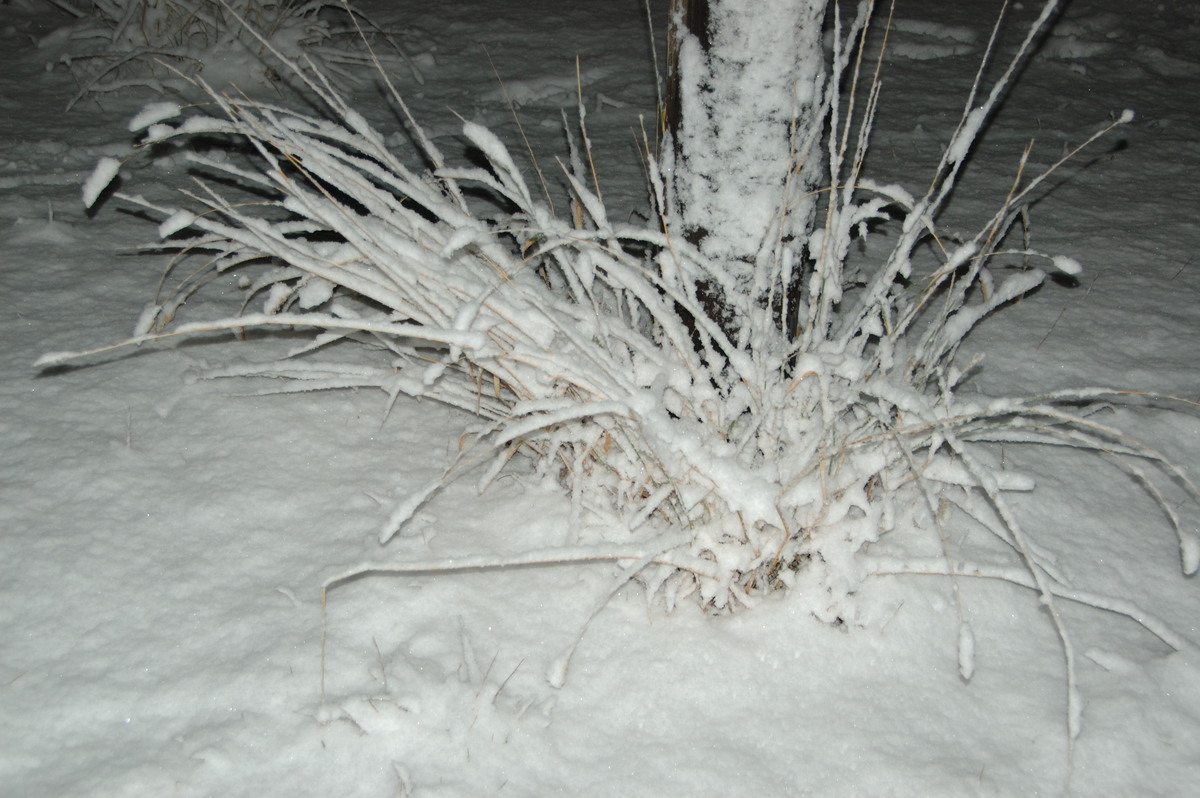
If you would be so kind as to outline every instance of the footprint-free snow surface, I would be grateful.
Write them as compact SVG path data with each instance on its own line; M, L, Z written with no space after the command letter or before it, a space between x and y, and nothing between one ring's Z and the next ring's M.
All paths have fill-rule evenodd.
M958 585L975 637L975 677L960 678L953 588L943 577L867 577L854 599L855 618L837 627L816 621L784 592L741 612L713 617L686 603L667 615L631 583L602 607L576 649L565 686L551 687L546 670L573 642L614 576L603 564L359 578L329 592L323 662L321 582L356 563L519 551L562 535L570 503L517 461L481 496L467 479L435 497L399 538L380 548L375 534L393 504L440 473L454 455L463 418L441 406L401 399L383 425L384 395L343 391L247 398L238 382L197 380L209 366L263 358L290 345L274 336L205 337L107 354L45 373L31 367L42 352L96 346L127 336L153 294L166 257L133 251L156 237L154 225L110 201L85 214L79 188L98 158L128 153L127 120L152 96L126 93L84 99L63 111L78 87L57 60L71 45L56 29L72 21L49 3L20 0L0 6L0 764L3 796L996 795L1180 796L1200 781L1200 584L1182 575L1175 536L1153 499L1112 462L1077 452L1024 448L1006 452L1039 486L1013 500L1022 520L1079 589L1119 597L1153 613L1188 643L1176 652L1123 616L1069 604L1061 608L1077 648L1083 729L1068 754L1063 648L1036 595L1006 582L962 579ZM1075 0L1056 24L974 155L944 225L974 230L1005 197L1030 139L1032 164L1046 166L1128 106L1139 118L1070 164L1029 217L1035 247L1076 257L1085 272L1045 287L979 326L968 345L987 356L970 387L992 396L1098 384L1200 399L1195 333L1200 327L1200 207L1199 12L1193 3ZM656 103L650 36L642 2L402 2L361 4L406 50L409 60L395 75L415 114L450 153L461 117L493 127L515 152L524 152L513 109L544 164L563 152L560 109L575 106L577 56L599 178L614 219L646 209L636 130ZM999 4L957 0L897 0L869 174L922 191L956 122ZM1196 479L1200 416L1179 408L1105 409L1103 418L1158 449ZM189 180L170 155L126 172L126 190L164 196ZM388 132L400 130L380 92L367 80L344 82L356 105ZM239 295L233 278L211 286L186 310L196 319L230 308ZM1011 47L1037 8L1015 8L1003 44ZM1196 530L1200 507L1169 492L1187 529ZM660 57L666 0L651 2Z

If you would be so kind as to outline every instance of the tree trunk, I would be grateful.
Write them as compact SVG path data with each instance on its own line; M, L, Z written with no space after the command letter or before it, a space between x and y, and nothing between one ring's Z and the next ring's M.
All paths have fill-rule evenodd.
M734 278L739 290L752 290L753 261L783 242L802 238L810 226L816 202L813 192L819 173L820 104L825 71L822 37L827 0L672 0L669 59L668 132L672 140L666 171L671 193L672 224L708 258L717 261ZM731 333L737 329L739 320L728 318L727 305L714 286L698 287L715 320Z

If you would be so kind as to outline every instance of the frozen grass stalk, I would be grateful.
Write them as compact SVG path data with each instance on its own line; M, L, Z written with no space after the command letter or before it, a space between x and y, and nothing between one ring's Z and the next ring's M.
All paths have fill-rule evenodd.
M572 503L572 545L504 557L374 566L330 578L326 589L361 571L451 570L504 564L584 561L633 562L621 579L637 578L668 609L687 599L721 612L795 585L812 613L828 622L854 620L853 593L866 574L938 573L952 581L995 578L1034 589L1049 611L1067 659L1069 736L1078 735L1080 710L1071 639L1055 607L1060 597L1131 616L1174 647L1184 643L1157 621L1110 598L1074 592L1055 561L1009 510L1007 492L1034 489L1032 480L1004 469L995 453L1000 445L1047 443L1114 460L1155 497L1177 536L1184 573L1197 571L1200 548L1157 485L1161 478L1197 490L1163 455L1096 420L1102 404L1134 399L1128 391L1088 388L1006 399L969 395L959 386L977 361L958 366L958 348L979 321L1043 282L1037 262L1072 275L1081 267L1067 256L1028 251L1035 268L1000 276L989 268L1033 192L1055 167L1015 185L994 215L958 244L939 234L936 219L986 121L1057 4L1050 2L993 87L984 87L982 67L930 187L920 196L860 175L880 86L863 62L869 3L847 27L839 19L833 60L818 70L816 113L793 135L798 145L779 180L812 168L823 136L820 206L789 204L741 221L745 240L762 242L737 278L718 246L696 246L683 237L666 170L647 144L654 224L622 223L610 219L590 179L590 150L574 145L562 174L573 203L562 217L532 190L500 139L479 125L464 124L463 135L483 154L484 166L451 166L409 116L417 153L397 153L308 63L301 65L260 40L328 109L323 116L213 91L208 109L152 106L137 118L142 148L216 134L241 142L251 151L250 165L190 149L191 162L225 180L195 183L181 208L122 193L116 196L164 219L160 232L182 261L202 263L144 313L132 344L202 330L273 326L313 331L310 339L281 360L218 369L213 377L275 377L267 392L376 387L389 395L433 398L475 416L443 478L399 501L379 533L385 543L445 484L485 463L483 486L518 453L565 487ZM246 273L243 314L179 325L175 314L213 275ZM862 550L899 525L939 529L942 563L873 562ZM872 268L852 267L847 258L859 230L899 217L895 247ZM962 566L943 529L948 523L1010 557L1005 569ZM959 606L959 668L966 679L976 668L976 635ZM508 212L490 219L465 199L465 186L491 194ZM94 202L118 171L107 158L85 186L85 201ZM720 286L728 316L712 314L701 287ZM42 358L47 365L86 353L60 353ZM792 207L805 216L800 227L787 224ZM1126 112L1095 135L1131 121ZM254 203L230 186L252 189Z

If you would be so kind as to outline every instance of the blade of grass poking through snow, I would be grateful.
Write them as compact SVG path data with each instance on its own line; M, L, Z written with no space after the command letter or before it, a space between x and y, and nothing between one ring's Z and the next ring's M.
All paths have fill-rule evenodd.
M863 558L864 567L877 576L932 576L943 577L954 576L969 579L983 579L1001 581L1034 591L1039 589L1033 577L1026 568L969 564L961 568L953 568L941 560L901 559L868 555ZM1164 620L1131 601L1077 589L1052 582L1047 585L1055 597L1102 611L1127 617L1175 651L1200 653L1200 648L1175 631Z
M1080 732L1082 717L1082 702L1077 681L1076 658L1074 644L1058 611L1048 578L1032 554L1024 532L1002 496L1000 489L991 470L979 462L956 438L952 433L946 432L946 442L979 482L980 486L1004 524L1033 579L1043 605L1049 614L1062 646L1065 662L1067 700L1066 704L1068 756L1070 762L1074 743Z
M543 197L551 213L554 214L554 207L553 200L539 163L527 136L514 102L510 96L502 78L489 52L484 48L490 66L500 88L501 92L513 118L530 159L530 163L537 177L543 193Z
M517 555L472 555L413 561L399 564L365 563L345 569L326 579L321 586L322 628L321 653L321 695L324 702L324 673L328 594L340 584L368 574L418 575L432 573L480 572L527 566L558 566L599 562L633 561L634 565L623 572L588 615L573 643L555 665L550 680L555 687L562 687L570 658L592 620L617 591L643 569L676 548L688 544L688 535L676 534L658 542L648 551L619 546L580 546L549 548L523 552ZM668 557L664 564L673 566Z

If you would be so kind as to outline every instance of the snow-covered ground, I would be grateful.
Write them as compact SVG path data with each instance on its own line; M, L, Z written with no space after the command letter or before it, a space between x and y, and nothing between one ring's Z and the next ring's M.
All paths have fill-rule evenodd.
M68 19L33 0L0 7L0 441L0 792L6 796L463 795L1186 795L1200 779L1200 657L1170 649L1126 618L1076 606L1062 607L1079 652L1084 727L1067 761L1063 649L1036 596L1004 582L959 583L978 643L974 679L960 679L951 585L937 577L869 578L856 598L857 621L837 628L817 622L783 594L741 613L712 618L687 605L667 616L632 585L613 597L586 630L561 690L546 682L547 668L574 640L612 577L604 564L360 578L330 591L323 663L321 581L351 565L472 552L515 552L566 523L567 501L516 467L480 497L467 481L451 486L419 514L415 529L381 550L374 535L391 502L440 473L458 443L454 411L404 399L382 427L383 395L351 392L243 398L236 383L194 380L209 365L258 356L285 343L199 338L40 373L30 366L42 352L103 344L126 336L153 293L164 258L129 252L155 236L153 225L108 203L89 219L78 188L97 157L127 152L126 121L145 99L120 95L62 110L76 88L66 71L46 69L62 39L37 44ZM1074 256L1087 267L1075 286L1052 283L986 322L969 340L988 357L973 386L992 396L1098 384L1200 398L1193 332L1200 327L1199 227L1200 110L1195 107L1200 10L1188 4L1074 0L1031 65L974 157L945 222L976 226L1008 192L1022 147L1035 137L1034 164L1048 164L1126 106L1140 118L1073 164L1031 217L1035 245ZM614 218L645 206L634 131L655 106L649 38L640 1L584 2L365 2L375 20L399 31L425 81L398 75L416 114L449 147L462 116L490 126L522 150L507 98L512 98L539 157L560 153L560 108L573 106L578 54L598 170ZM1081 588L1129 599L1199 645L1200 590L1181 574L1175 537L1151 499L1113 465L1079 453L1027 449L1010 453L1040 484L1016 503L1023 520ZM921 189L953 127L998 5L958 0L898 0L870 174ZM1160 449L1196 479L1200 418L1187 409L1116 409L1105 418ZM134 192L181 185L186 177L163 166L130 172ZM356 89L355 105L393 130L377 92L368 83ZM1037 10L1028 4L1013 11L1012 37ZM1186 527L1196 529L1200 506L1180 501ZM666 3L654 0L659 35Z

